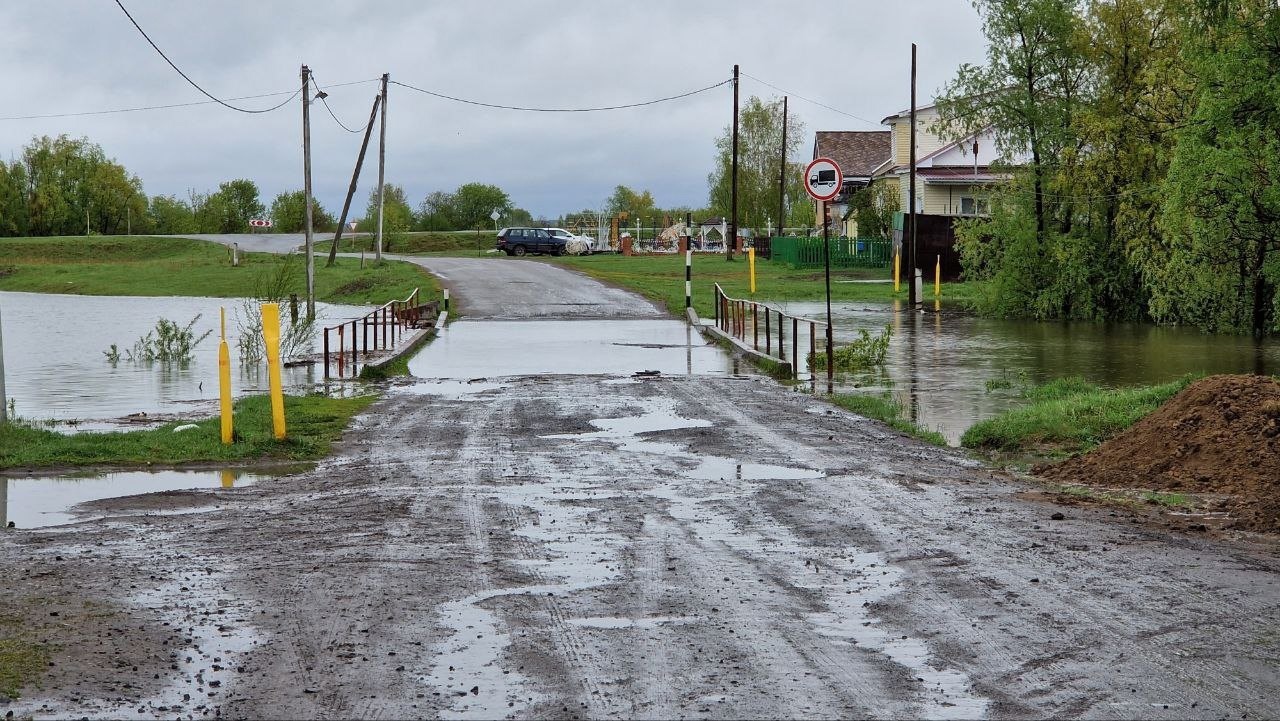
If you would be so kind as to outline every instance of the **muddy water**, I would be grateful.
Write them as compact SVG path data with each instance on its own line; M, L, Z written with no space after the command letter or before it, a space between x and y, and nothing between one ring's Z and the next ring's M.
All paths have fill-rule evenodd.
M176 470L78 474L44 477L0 478L0 529L12 522L16 528L33 528L63 524L89 517L94 514L78 514L71 511L73 507L86 502L131 495L202 488L229 488L250 485L267 476L236 469L209 471L180 471Z
M886 305L850 304L833 306L836 344L851 342L862 328L876 334L887 324L894 328L886 374L854 374L837 380L838 392L891 393L912 418L925 427L939 431L955 446L968 426L1020 404L1019 385L1075 375L1108 387L1167 382L1187 373L1280 373L1280 344L1273 341L1257 346L1247 337L1205 335L1193 329L1133 324L1056 323L990 319L949 312L910 313ZM785 303L788 312L821 319L826 311L822 303ZM801 356L808 352L807 334L801 337Z
M227 332L233 358L233 392L238 395L266 390L265 366L243 367L235 357L236 311L242 303L237 299L177 297L108 297L2 292L6 392L15 402L15 413L23 418L64 420L112 418L134 413L180 412L217 398L217 332L219 307L227 308ZM102 353L114 342L122 351L155 327L157 319L168 318L183 325L198 313L203 315L194 327L197 335L211 329L214 333L197 347L193 360L183 368L136 364L122 360L113 367ZM284 369L283 378L286 387L311 385L319 372L313 365ZM353 306L317 304L317 314L325 322L362 315L366 310Z
M658 371L664 374L727 374L735 372L733 361L717 348L706 343L698 333L683 322L672 320L580 320L576 321L463 321L454 324L409 362L410 373L421 378L461 378L496 377L541 374L588 374L625 375L645 371Z

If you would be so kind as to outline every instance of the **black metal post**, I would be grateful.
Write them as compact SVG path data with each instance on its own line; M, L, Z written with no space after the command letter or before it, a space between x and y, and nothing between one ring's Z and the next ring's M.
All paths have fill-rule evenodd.
M823 237L826 306L826 346L828 394L832 394L834 366L831 298L830 257L828 204L825 200L823 206Z

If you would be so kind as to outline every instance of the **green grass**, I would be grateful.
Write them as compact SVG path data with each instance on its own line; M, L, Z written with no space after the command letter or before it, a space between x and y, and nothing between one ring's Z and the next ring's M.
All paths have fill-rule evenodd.
M821 301L825 299L824 274L821 270L794 270L784 263L758 259L756 263L756 293L750 294L747 257L739 253L731 263L719 254L694 254L692 271L693 303L700 317L709 318L714 315L713 284L718 282L728 295L739 298L753 298L775 304L802 301ZM624 256L613 253L588 256L571 256L545 259L580 271L605 282L634 291L658 304L674 315L683 314L685 269L683 255ZM876 269L832 270L832 302L862 301L884 303L907 299L906 284L895 294L891 283L851 283L838 281L857 280L891 280L891 271ZM977 289L970 283L947 283L942 286L942 298L946 304L966 306ZM932 285L926 287L926 301L932 301Z
M403 238L392 237L389 249L384 246L384 252L404 254L439 254L475 256L494 248L496 244L496 234L492 231L428 231L406 233ZM345 233L339 248L340 252L359 252L362 248L367 254L374 251L375 237L361 232L354 240ZM331 237L322 241L317 237L315 244L317 252L327 252L332 242ZM388 238L384 234L384 243Z
M836 395L832 400L835 404L859 415L883 422L893 428L907 434L938 446L947 446L946 439L941 433L923 428L903 416L901 406L887 394L881 395L847 394L849 395Z
M231 267L228 249L212 242L184 239L137 236L96 236L92 237L0 238L0 290L91 295L253 297L266 274L282 262L297 263L293 288L302 297L305 291L305 276L300 255L287 259L269 254L243 253L240 267ZM315 274L317 300L370 306L405 297L419 287L424 297L433 298L440 292L435 279L418 266L398 261L360 269L358 259L340 258L334 268L325 267L324 259L317 259Z
M19 698L21 689L36 680L47 666L50 654L48 648L25 638L9 624L2 624L0 628L0 700Z
M19 423L0 424L0 468L66 467L88 465L128 465L261 460L313 460L327 455L333 441L340 437L352 417L373 402L374 396L335 399L323 396L285 396L287 439L275 441L268 395L243 397L235 403L236 444L223 445L220 440L220 424L217 417L196 422L197 429L176 432L172 429L182 423L171 423L157 429L126 432L63 434Z
M1170 383L1107 390L1078 378L1063 378L1023 390L1027 404L971 426L961 438L962 446L983 450L1016 453L1034 453L1061 456L1084 452L1126 429L1157 408L1196 379L1196 376L1186 376Z

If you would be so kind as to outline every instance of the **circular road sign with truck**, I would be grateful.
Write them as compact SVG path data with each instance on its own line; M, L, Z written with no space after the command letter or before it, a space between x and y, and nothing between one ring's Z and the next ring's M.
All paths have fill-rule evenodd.
M843 180L842 174L837 163L829 158L821 157L815 159L809 163L804 172L805 189L813 199L824 202L833 200L840 193Z

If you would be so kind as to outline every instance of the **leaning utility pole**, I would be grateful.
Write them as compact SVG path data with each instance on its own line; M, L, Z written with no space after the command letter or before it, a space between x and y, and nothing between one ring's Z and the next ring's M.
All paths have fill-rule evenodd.
M385 171L386 120L389 73L383 73L381 80L381 104L378 183L378 215L375 252L375 262L380 263L383 245L384 221Z
M782 140L780 154L779 204L778 208L779 226L778 236L784 235L785 219L785 201L787 149L787 142L788 98L784 95L783 107Z
M725 240L726 248L726 260L732 260L736 243L738 219L738 156L739 114L739 67L736 63L733 67L733 113L732 136L731 185L731 215Z
M921 302L916 287L916 279L919 274L916 243L917 237L916 207L916 83L917 67L916 63L917 47L913 42L911 49L911 77L910 100L909 201L908 211L910 244L910 251L908 255L908 264L909 305L913 309Z
M310 71L306 65L302 65L301 69L303 104L303 144L304 166L304 199L306 274L306 303L308 320L315 319L314 272L312 193L311 170L309 110L310 101Z
M359 153L348 192L327 261L327 266L333 266L336 261L336 254L357 185L363 162L371 135L372 128L382 99L380 94L375 99Z

